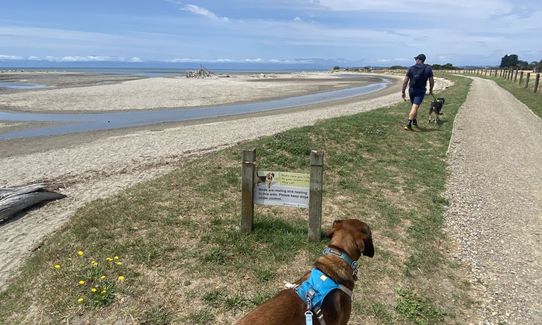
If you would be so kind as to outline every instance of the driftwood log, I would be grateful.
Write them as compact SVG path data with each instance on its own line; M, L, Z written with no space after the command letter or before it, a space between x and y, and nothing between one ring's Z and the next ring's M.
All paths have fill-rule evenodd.
M189 71L186 73L186 77L189 78L195 78L202 79L214 76L214 74L202 66L196 71Z
M0 222L3 222L14 216L18 213L26 209L43 202L60 199L66 197L65 195L50 191L47 189L45 184L33 184L24 186L9 188L0 188Z

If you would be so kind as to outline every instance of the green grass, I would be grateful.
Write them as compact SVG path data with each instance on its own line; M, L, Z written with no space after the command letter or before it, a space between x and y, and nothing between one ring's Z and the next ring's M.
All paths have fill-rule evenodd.
M398 290L399 297L401 297L396 307L398 313L415 324L423 325L436 324L444 323L445 317L444 319L445 314L433 306L429 299L421 297L409 290Z
M443 194L446 178L446 152L451 134L453 118L466 97L470 79L449 76L456 84L440 94L446 98L444 124L437 129L426 121L427 101L420 112L418 132L409 132L401 129L410 105L404 103L361 114L322 121L313 126L299 128L216 152L188 162L181 168L156 180L136 186L117 196L93 202L78 211L66 226L48 238L42 247L23 267L21 274L9 288L0 294L0 323L32 323L41 318L44 322L57 323L76 317L83 321L117 320L128 315L146 323L166 323L172 321L195 324L231 323L243 313L268 299L281 289L283 281L294 281L310 268L311 261L320 254L326 240L313 244L307 241L307 209L257 207L253 234L244 235L239 232L240 210L240 151L256 147L258 167L265 169L307 173L310 150L316 149L325 151L325 175L323 212L324 224L330 224L333 219L358 218L367 222L373 229L376 254L373 259L361 258L360 278L356 287L352 323L418 323L422 320L449 322L464 319L468 313L469 292L457 274L457 269L443 253L442 214L446 204ZM110 256L122 256L126 281L116 289L114 299L101 306L77 304L78 288L68 277L54 277L53 263L58 260L74 254L79 250L93 252L93 258L103 260ZM439 290L445 279L447 291Z

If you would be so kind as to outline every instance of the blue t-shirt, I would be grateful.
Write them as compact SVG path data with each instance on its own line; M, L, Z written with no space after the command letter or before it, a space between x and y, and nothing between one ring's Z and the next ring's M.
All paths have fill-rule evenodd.
M426 88L427 80L431 77L433 77L433 73L432 69L429 65L423 64L417 64L412 66L411 66L407 72L406 76L410 78L409 85L409 91L414 92L425 92Z

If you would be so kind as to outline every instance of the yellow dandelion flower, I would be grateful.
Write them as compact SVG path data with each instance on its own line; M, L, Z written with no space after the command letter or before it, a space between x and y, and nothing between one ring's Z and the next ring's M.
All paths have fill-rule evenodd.
M83 255L84 257L84 252L83 251L79 251L77 252L78 256L82 257Z
M108 257L105 259L109 262L113 261L114 260L110 257Z
M54 267L56 269L60 269L61 267L61 265L59 264L55 264Z
M102 280L106 279L106 277L107 276L103 275L99 278Z
M91 263L91 265L95 267L95 266L99 265L97 264L99 263L93 260Z
M117 260L120 258L118 256L114 256L114 259Z
M122 262L119 261L115 263L120 266L121 264L122 266Z
M84 285L86 282L84 280L80 280L79 283L80 285Z
M93 292L96 292L98 290L95 288L91 288L92 293Z
M84 298L80 297L80 298L76 301L80 304L84 302Z
M124 281L125 279L125 277L121 275L119 276L118 277L119 282L120 281Z
M103 294L107 293L107 291L108 290L104 289L100 292Z

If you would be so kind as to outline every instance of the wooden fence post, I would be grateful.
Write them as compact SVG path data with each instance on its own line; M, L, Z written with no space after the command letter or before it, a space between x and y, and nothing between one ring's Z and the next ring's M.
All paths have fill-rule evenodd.
M536 76L534 87L534 93L537 93L539 84L540 74L541 73L537 73Z
M517 80L518 73L518 69L516 69L515 72L514 78L514 82L518 81Z
M527 90L528 86L530 77L530 73L531 72L527 73L526 78L526 80L524 88L526 88Z
M523 71L521 71L520 74L520 78L518 84L521 85L523 78Z
M323 184L324 153L314 150L312 150L310 154L310 163L311 167L310 172L310 185L309 208L309 226L308 233L309 241L319 241L321 237L322 200Z
M241 217L240 230L244 233L249 233L253 230L254 208L254 187L256 152L255 148L250 150L243 150L242 155L242 186L241 209Z

